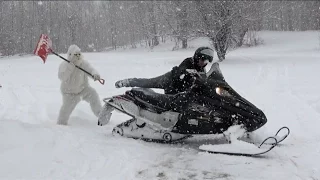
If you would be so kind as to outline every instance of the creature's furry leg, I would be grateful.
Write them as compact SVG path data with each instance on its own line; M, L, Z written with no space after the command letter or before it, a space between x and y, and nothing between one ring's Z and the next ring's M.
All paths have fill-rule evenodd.
M63 103L60 109L59 115L58 119L57 124L63 125L67 125L68 124L68 120L72 112L75 108L78 103L79 103L81 99L80 100L80 95L74 94L67 94L63 93L62 95Z
M84 100L89 103L92 111L95 115L96 116L98 117L100 112L102 108L101 102L100 101L99 96L94 88L93 88L89 86L90 87L85 88L82 92L82 94L83 100Z

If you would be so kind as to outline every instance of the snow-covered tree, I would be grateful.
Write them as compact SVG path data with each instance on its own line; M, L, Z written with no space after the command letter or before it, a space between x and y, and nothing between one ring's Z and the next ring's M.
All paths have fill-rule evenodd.
M66 52L68 46L72 43L76 43L85 51L100 51L106 48L113 49L129 46L135 48L138 44L153 48L159 44L165 42L167 38L174 39L176 43L176 48L187 48L189 40L194 37L205 36L210 38L220 60L224 59L228 50L242 46L245 37L252 37L255 33L245 36L249 31L272 30L294 31L315 30L320 30L320 1L205 1L201 0L191 1L156 1L151 1L0 1L0 42L0 54L7 55L32 53L36 43L41 33L49 34L56 52Z

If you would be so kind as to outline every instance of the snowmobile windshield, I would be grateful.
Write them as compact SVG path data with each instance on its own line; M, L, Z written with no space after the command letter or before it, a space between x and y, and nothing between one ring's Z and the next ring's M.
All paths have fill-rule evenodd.
M225 81L225 79L219 67L219 64L217 63L213 63L210 69L206 74L208 79L216 80Z

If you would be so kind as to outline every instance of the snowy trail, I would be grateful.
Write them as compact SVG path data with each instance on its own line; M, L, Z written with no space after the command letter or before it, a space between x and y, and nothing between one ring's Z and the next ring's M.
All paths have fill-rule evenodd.
M88 179L137 180L178 180L189 179L193 180L212 179L235 180L270 180L275 179L320 180L320 133L319 129L320 109L320 87L318 83L320 60L320 52L315 50L317 33L307 32L281 33L267 32L262 36L267 38L266 45L254 48L243 48L232 52L227 56L227 60L220 65L226 79L238 92L263 110L268 118L268 123L254 134L261 137L273 134L280 126L287 126L291 129L291 133L281 146L277 147L262 158L237 157L225 155L201 153L194 149L201 143L206 141L195 142L196 138L187 141L194 144L184 145L168 145L152 143L112 136L111 131L113 127L129 117L115 112L109 124L102 127L96 125L97 121L86 102L81 102L71 116L68 126L56 126L56 120L61 103L57 73L58 66L61 60L50 55L45 66L38 57L1 58L0 63L0 79L3 86L0 90L0 179L12 180L21 179ZM98 83L90 82L92 86L96 88L101 98L123 93L128 88L114 89L114 82L119 79L131 77L152 77L170 70L173 65L179 64L182 59L193 54L193 49L174 52L168 51L151 52L141 51L131 51L100 53L86 53L85 55L100 72L102 77L106 79L104 87ZM293 41L294 37L301 37Z

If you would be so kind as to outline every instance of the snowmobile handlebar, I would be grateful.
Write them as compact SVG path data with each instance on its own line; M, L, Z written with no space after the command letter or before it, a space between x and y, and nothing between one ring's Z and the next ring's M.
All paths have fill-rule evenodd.
M184 76L180 79L187 79L192 81L191 83L194 85L201 84L208 85L209 83L209 86L214 86L214 88L220 87L221 88L226 88L230 87L228 83L222 79L217 79L209 77L207 78L206 76L206 78L200 75L198 71L194 69L186 69L185 71L184 69L185 76Z

